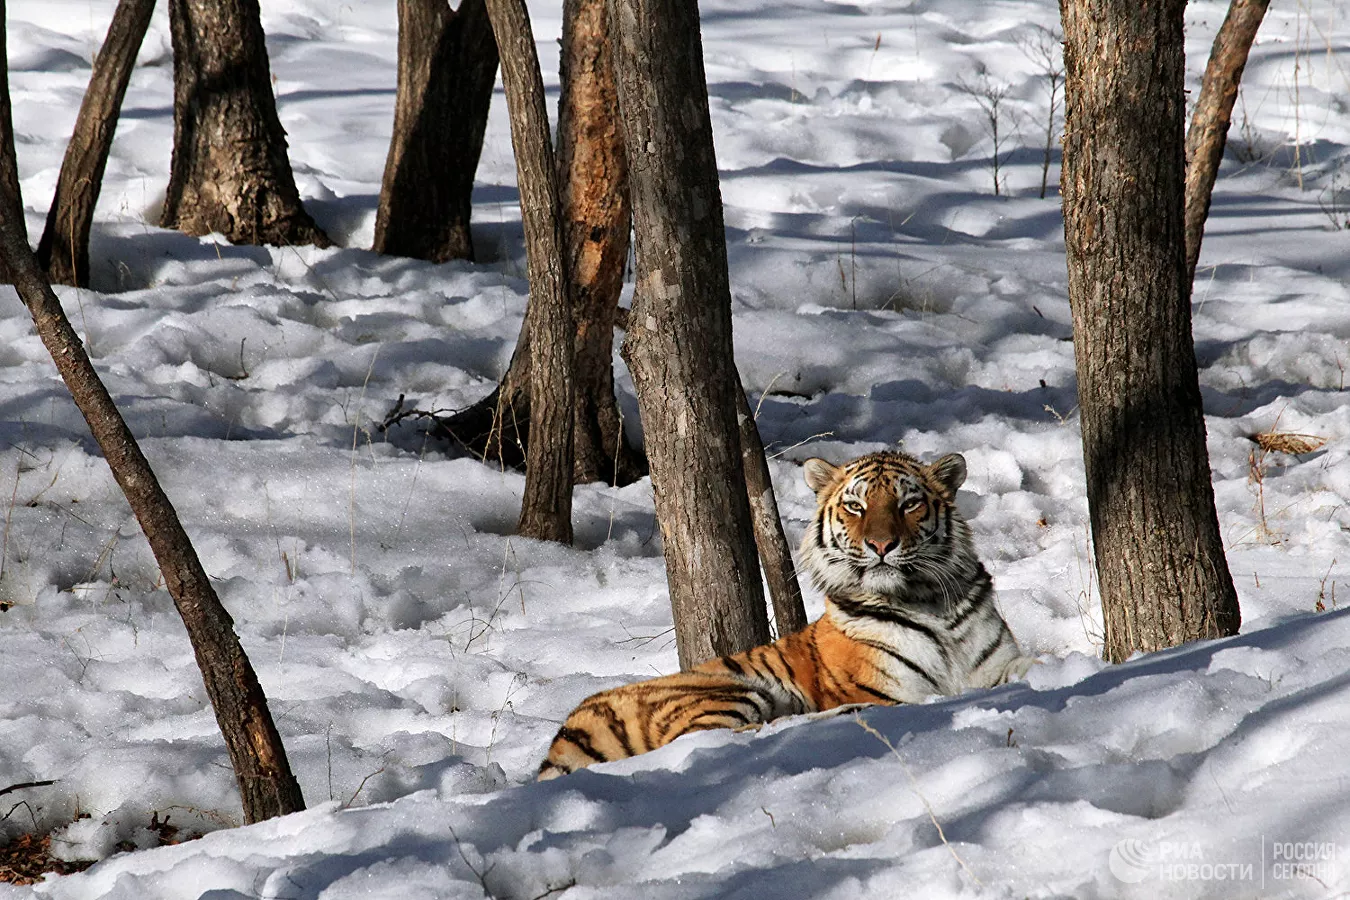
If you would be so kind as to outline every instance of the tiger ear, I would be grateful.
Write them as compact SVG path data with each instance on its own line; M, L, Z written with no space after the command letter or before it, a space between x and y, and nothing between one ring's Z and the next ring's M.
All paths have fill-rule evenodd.
M803 465L803 472L806 483L815 493L819 494L833 483L840 468L821 458L810 458Z
M954 499L958 489L965 481L967 474L967 462L961 454L949 454L939 459L929 467L929 472L945 490L948 499Z

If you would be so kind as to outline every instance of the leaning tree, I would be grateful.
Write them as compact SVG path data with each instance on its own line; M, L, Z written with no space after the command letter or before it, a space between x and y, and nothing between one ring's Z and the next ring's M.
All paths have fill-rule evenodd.
M31 316L37 332L87 424L147 538L169 593L184 623L235 774L247 823L304 809L304 802L257 677L233 629L232 619L219 600L174 509L94 367L28 245L16 172L16 161L5 52L4 3L0 0L0 260Z
M1116 662L1139 650L1154 650L1194 639L1235 634L1241 618L1218 529L1192 335L1184 234L1184 0L1061 0L1065 39L1066 113L1062 183L1067 259L1090 520L1105 623L1107 657Z

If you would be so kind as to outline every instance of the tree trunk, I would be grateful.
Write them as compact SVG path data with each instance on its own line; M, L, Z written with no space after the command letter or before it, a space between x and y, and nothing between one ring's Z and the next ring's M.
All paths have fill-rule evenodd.
M1232 0L1226 17L1215 39L1189 129L1186 136L1185 237L1188 284L1193 281L1214 186L1226 143L1226 139L1241 77L1252 45L1270 0Z
M1241 618L1218 531L1192 337L1183 222L1184 152L1182 131L1184 112L1183 0L1062 0L1067 78L1063 177L1066 245L1090 517L1105 623L1107 658L1118 662L1137 650L1152 651L1186 641L1235 634Z
M680 662L686 669L706 659L739 652L768 641L769 633L741 461L736 398L739 387L733 363L730 298L722 208L712 136L696 4L685 0L610 0L620 109L630 170L637 268L636 294L622 351L636 385L666 561Z
M372 249L376 252L435 261L474 258L470 229L471 195L482 146L498 63L498 53L484 0L463 0L454 11L446 0L399 0L398 80L394 128L383 178Z
M14 132L12 120L12 107L8 83L7 48L5 41L6 8L4 0L0 0L0 73L5 78L0 93L0 140L3 144L0 148L0 201L3 205L5 220L13 223L13 227L26 250L28 249L26 223L23 213L14 142ZM14 280L3 254L0 254L0 280L9 284Z
M646 460L626 439L614 392L613 335L627 254L630 225L626 160L618 120L617 100L604 0L567 0L564 10L558 165L564 241L576 329L574 348L574 483L601 481L616 485L627 485L647 474ZM528 323L524 323L508 371L493 392L473 406L437 421L437 431L479 458L497 460L512 466L523 466L529 442L531 355Z
M806 628L807 622L800 586L782 524L761 437L744 391L738 380L736 399L742 462L752 518L755 540L769 590L778 636L782 637Z
M32 317L37 331L89 427L149 541L169 591L184 622L236 776L247 823L304 809L304 803L257 678L234 632L232 620L217 597L174 510L94 368L27 244L17 185L0 184L0 259L13 275L14 285ZM6 115L0 126L0 172L14 171L14 133ZM0 71L0 111L9 109L7 64ZM0 49L4 46L3 7L0 3Z
M220 233L233 243L330 246L330 241L302 207L287 156L285 135L277 114L257 0L169 0L175 80L173 156L161 225L195 235Z
M578 483L600 481L628 483L644 475L645 465L626 440L614 395L613 364L614 325L628 252L631 221L626 158L621 131L605 0L564 0L559 115L559 190L562 207L563 239L571 273L573 306L576 315L575 368L577 382L574 441L574 480Z
M567 289L569 282L563 251L556 170L549 129L543 84L525 0L486 0L500 55L510 120L527 254L530 294L526 317L530 336L530 432L534 439L527 450L525 490L518 530L523 536L571 543L573 407L574 399L573 360L574 327Z
M90 280L89 237L95 208L125 92L154 9L155 0L119 0L104 43L96 59L65 156L43 234L38 245L37 257L50 282L87 288Z

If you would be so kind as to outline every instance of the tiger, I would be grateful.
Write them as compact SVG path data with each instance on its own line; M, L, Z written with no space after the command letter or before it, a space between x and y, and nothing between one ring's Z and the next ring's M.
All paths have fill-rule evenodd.
M870 453L839 466L815 457L803 463L805 482L816 494L816 511L799 547L800 562L825 598L825 614L804 629L748 651L711 660L689 670L603 691L584 700L564 721L539 769L538 780L549 780L593 764L626 758L653 750L684 734L718 728L752 728L779 717L822 712L856 704L900 704L997 685L1025 674L1033 660L1024 656L995 604L991 577L975 552L970 527L955 505L956 494L968 474L963 455L947 454L929 466L900 451Z

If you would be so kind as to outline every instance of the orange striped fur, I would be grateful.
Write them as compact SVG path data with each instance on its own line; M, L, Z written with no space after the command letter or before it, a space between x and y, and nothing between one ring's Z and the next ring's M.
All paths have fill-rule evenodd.
M826 614L802 631L739 654L705 662L691 670L601 692L583 701L563 723L539 772L543 781L594 763L621 759L655 749L684 734L714 728L754 726L781 716L822 711L849 704L914 702L935 694L954 694L969 688L992 686L1024 673L1031 660L1023 656L994 605L991 579L973 551L969 528L953 503L966 471L964 458L953 453L927 466L902 453L873 453L839 467L815 458L804 465L806 481L817 493L818 508L801 546L801 563L826 595Z

